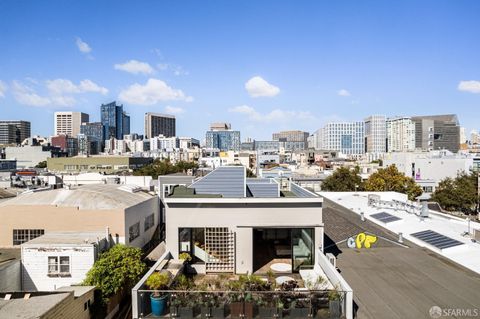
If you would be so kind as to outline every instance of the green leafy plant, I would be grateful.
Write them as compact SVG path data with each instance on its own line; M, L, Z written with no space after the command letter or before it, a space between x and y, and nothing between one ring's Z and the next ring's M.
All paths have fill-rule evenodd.
M185 252L184 252L180 254L179 255L179 259L182 260L183 260L188 263L189 262L193 259L192 258L190 254Z
M101 291L103 301L107 302L109 297L111 297L122 289L129 291L146 271L146 266L142 260L142 253L141 249L118 244L113 247L101 255L87 274L83 284L95 286Z
M365 191L392 191L407 194L409 199L413 200L422 194L422 188L410 177L406 176L401 172L397 168L394 164L387 167L380 169L375 173L374 173L365 181L364 186Z
M150 289L154 290L154 291L153 295L156 297L160 296L158 290L164 290L168 288L168 285L170 281L170 278L169 273L165 272L156 272L151 275L148 278L145 283Z
M320 289L322 285L326 282L326 280L325 278L321 276L317 276L315 279L311 280L306 280L305 283L306 288L307 288L310 290L315 290Z

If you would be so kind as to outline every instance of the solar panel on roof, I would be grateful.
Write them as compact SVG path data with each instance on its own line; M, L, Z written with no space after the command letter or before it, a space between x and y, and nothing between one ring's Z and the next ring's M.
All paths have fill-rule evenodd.
M444 249L456 246L462 245L463 243L459 241L438 233L434 231L430 230L421 231L410 235L435 247L440 249Z
M380 212L382 213L378 213L370 215L371 217L384 223L388 223L396 221L401 220L401 218L397 217L385 212Z

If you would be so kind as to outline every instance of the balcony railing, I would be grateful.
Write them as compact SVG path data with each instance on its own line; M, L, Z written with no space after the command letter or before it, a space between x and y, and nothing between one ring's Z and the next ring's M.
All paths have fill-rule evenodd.
M138 318L345 318L346 304L346 292L338 291L310 291L306 290L284 291L268 291L264 292L250 291L241 292L235 291L157 291L156 294L162 297L161 305L156 301L150 300L155 291L147 290L135 290L138 309Z

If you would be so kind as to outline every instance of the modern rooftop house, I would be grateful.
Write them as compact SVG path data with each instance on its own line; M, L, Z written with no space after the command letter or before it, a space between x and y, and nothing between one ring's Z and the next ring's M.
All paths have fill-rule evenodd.
M221 166L200 179L183 176L159 176L161 218L165 227L165 242L156 253L157 261L132 290L132 318L148 318L158 316L178 316L182 318L205 317L224 318L271 318L278 317L301 318L353 318L353 292L323 252L323 243L322 198L286 179L247 178L245 166ZM158 290L148 285L150 276L165 274L170 279L167 285ZM157 314L151 296L155 292L164 296L165 308ZM185 286L186 278L180 276L187 276L192 283Z
M240 273L266 272L272 264L281 263L288 271L297 272L304 266L313 266L315 259L315 252L323 247L322 198L290 182L271 179L254 179L246 178L245 168L241 166L228 166L219 168L202 178L195 181L189 185L179 185L171 188L171 193L162 199L166 230L166 244L168 249L176 259L180 253L189 253L195 261L193 265L199 273L219 272Z

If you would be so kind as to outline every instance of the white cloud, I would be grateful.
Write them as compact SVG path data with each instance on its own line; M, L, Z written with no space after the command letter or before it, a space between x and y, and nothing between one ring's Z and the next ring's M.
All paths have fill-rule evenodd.
M144 75L153 74L154 70L148 63L135 60L131 60L122 64L115 64L114 67L117 70L119 70L134 74L146 74Z
M1 98L5 97L5 93L7 89L7 88L6 84L2 81L0 79L0 98Z
M168 114L173 114L171 115L180 114L186 113L184 109L180 107L167 106L165 108L165 112Z
M164 71L171 70L174 75L178 76L185 75L189 75L189 71L185 70L182 66L174 64L166 63L160 63L158 64L157 65L157 69L161 71Z
M248 116L251 121L260 122L276 122L296 120L310 120L315 118L310 112L275 109L268 113L263 114L255 110L254 108L247 105L243 105L235 107L229 109L229 112L243 114Z
M85 79L80 82L79 86L78 86L81 92L80 93L86 92L90 92L101 93L102 95L106 95L108 93L108 89L104 87L102 87L92 81L88 79Z
M341 96L345 96L346 97L351 96L351 94L348 90L344 89L341 89L337 91L337 95Z
M167 85L164 81L154 78L150 78L144 85L136 83L130 86L126 89L120 92L119 99L125 102L138 105L152 105L162 101L180 100L189 102L194 100L193 98L186 95L182 90L173 88Z
M469 81L460 81L458 85L458 90L473 93L480 93L480 81L471 80Z
M277 87L269 83L260 76L255 76L248 80L245 84L245 88L251 97L271 97L275 96L280 93L280 89Z
M74 94L91 92L100 93L104 95L108 93L108 89L100 86L92 81L88 79L83 80L77 85L71 81L67 79L56 79L54 80L47 80L46 85L47 89L54 95L61 95L66 93L69 94Z
M46 106L51 104L53 102L47 97L43 97L37 94L34 89L31 88L17 81L13 81L12 88L15 99L20 103L25 105L36 106L40 107L41 106Z
M77 37L76 42L76 44L80 52L87 54L91 52L92 50L88 43L84 42L81 38Z
M107 94L108 90L105 88L100 86L92 81L87 79L83 80L77 85L67 79L58 79L45 81L45 88L42 87L43 91L47 91L43 95L37 93L37 89L40 87L40 83L34 79L28 79L26 80L36 87L36 89L20 82L21 81L13 81L12 86L12 91L15 98L18 102L25 105L41 107L44 106L73 106L78 102L72 94L78 94L92 92L96 93Z

